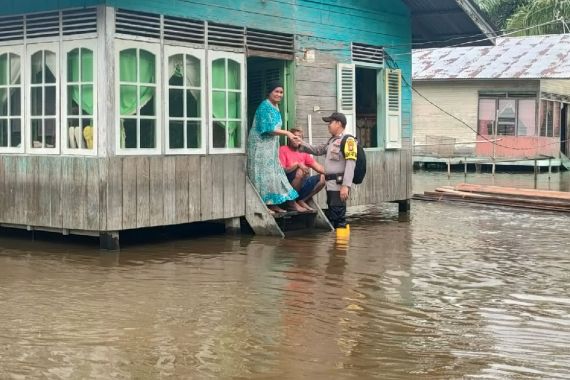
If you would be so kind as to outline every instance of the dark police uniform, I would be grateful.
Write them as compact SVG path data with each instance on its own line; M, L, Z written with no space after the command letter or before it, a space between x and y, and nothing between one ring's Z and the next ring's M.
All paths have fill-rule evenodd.
M335 228L340 227L346 227L346 202L341 200L340 195L341 186L351 187L353 179L357 156L356 140L351 136L346 139L343 153L341 150L341 144L344 133L332 137L325 143L320 145L312 146L303 142L299 149L317 156L326 155L324 164L327 196L327 201L328 209L327 216Z

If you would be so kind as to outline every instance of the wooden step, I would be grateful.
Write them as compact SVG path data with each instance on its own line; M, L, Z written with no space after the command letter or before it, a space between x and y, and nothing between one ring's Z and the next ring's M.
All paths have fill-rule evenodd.
M250 180L248 178L246 186L246 213L245 218L255 234L262 235L284 237L286 233L294 231L299 232L305 231L308 232L316 230L333 231L334 229L318 205L313 200L307 204L315 211L300 212L294 211L272 214L266 206Z
M277 213L272 216L276 219L290 218L301 215L309 215L311 214L316 215L318 211L313 210L313 211L300 212L296 211L288 211L285 213Z

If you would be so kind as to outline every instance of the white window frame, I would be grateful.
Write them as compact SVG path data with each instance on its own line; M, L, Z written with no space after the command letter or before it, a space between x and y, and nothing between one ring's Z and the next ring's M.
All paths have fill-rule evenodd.
M89 156L97 156L97 139L98 133L97 110L97 105L98 101L97 94L97 39L89 39L87 40L81 40L67 41L63 42L63 46L61 58L61 65L63 69L61 84L61 111L62 115L61 122L61 135L66 142L61 144L63 154ZM68 100L67 96L68 78L68 72L67 57L68 53L75 49L83 49L90 49L93 53L93 113L92 117L93 121L92 125L93 135L93 149L69 148L67 143L68 135L68 119L76 117L68 115L67 104ZM80 86L84 83L80 80L77 84Z
M161 45L158 43L150 43L131 40L127 40L115 39L115 110L115 137L116 155L157 155L161 154L162 148L162 123L163 119L161 107L161 97L162 93L161 80L161 68L162 62ZM120 107L120 52L127 49L132 49L145 50L155 55L155 100L155 132L156 144L154 148L121 148ZM141 86L138 81L134 84Z
M206 108L206 103L209 96L209 88L206 87L206 78L205 74L206 58L205 50L178 46L174 46L164 45L164 57L163 61L164 71L164 108L165 154L206 154L208 141L209 129L209 119ZM174 86L183 90L185 94L188 89L199 89L201 94L200 101L200 108L201 148L170 148L169 123L170 119L169 112L169 91L170 87L169 82L169 57L180 54L184 56L190 55L200 60L200 87L198 88L187 86L185 81L183 86ZM189 121L197 121L198 118L186 118L186 101L183 105L184 108L183 117L172 119L186 122ZM186 145L187 140L186 138L187 128L184 128L184 140Z
M31 154L60 155L60 128L59 124L60 122L60 87L61 80L60 59L61 55L60 46L60 41L46 43L29 44L26 46L25 63L25 78L27 79L25 83L25 90L27 99L26 104L26 120L25 125L26 133L24 133L26 140L25 144L27 152ZM56 56L55 83L56 104L55 105L55 134L56 142L53 148L33 148L31 139L32 133L32 123L31 106L32 98L31 94L32 88L31 77L31 58L37 51L48 50L55 52ZM45 96L43 96L42 101L45 105Z
M12 85L9 83L1 88L7 88L8 94L8 100L9 98L9 90L16 87L20 87L20 132L21 136L20 147L0 147L0 153L24 153L26 141L25 136L26 114L25 99L24 95L26 91L25 80L25 70L27 62L27 58L25 54L25 51L22 45L18 46L12 46L0 47L0 55L8 54L8 59L10 54L14 54L20 57L20 85ZM7 121L18 117L6 117ZM10 112L10 108L8 105L8 112ZM8 124L8 132L10 128Z
M221 51L208 50L208 102L209 106L208 113L208 129L209 153L216 154L245 153L246 149L246 133L247 125L246 121L247 117L246 102L245 95L247 90L247 86L245 80L245 55L242 53L233 53ZM212 131L213 125L213 87L211 70L213 61L222 58L233 60L239 63L241 70L240 74L241 92L240 102L241 108L241 148L213 148L213 135Z

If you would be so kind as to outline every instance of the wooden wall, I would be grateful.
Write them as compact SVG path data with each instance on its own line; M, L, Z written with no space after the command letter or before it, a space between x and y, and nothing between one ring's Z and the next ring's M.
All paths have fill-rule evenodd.
M408 149L400 150L370 150L366 151L367 164L367 172L363 183L353 187L348 205L353 206L376 204L384 202L398 201L410 199L412 195L412 151ZM326 207L326 195L323 190L317 197L318 204L322 207Z
M366 151L367 163L367 174L362 184L355 186L350 199L349 206L365 205L370 204L378 204L384 202L410 199L412 195L412 154L411 150L403 149L401 150L373 151Z
M570 80L566 79L544 79L540 81L540 91L552 94L561 95L566 96L566 97L570 96Z
M219 220L243 216L246 211L245 186L246 180L245 155L125 157L97 158L75 157L3 155L0 160L0 224L50 228L58 230L87 231L112 231L213 220ZM411 197L411 150L395 150L391 151L367 151L368 170L364 183L354 188L350 206L408 199ZM324 205L324 193L320 193L319 201Z
M98 158L39 156L0 156L0 190L3 195L0 200L0 223L88 231L111 231L239 217L245 214L245 155L126 157Z

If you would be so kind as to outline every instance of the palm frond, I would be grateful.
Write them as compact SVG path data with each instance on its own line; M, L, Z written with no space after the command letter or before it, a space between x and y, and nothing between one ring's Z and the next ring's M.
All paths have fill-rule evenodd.
M534 1L520 8L507 21L506 26L507 32L514 32L514 35L522 36L546 34L556 34L568 32L563 21L570 23L570 0L534 0Z

